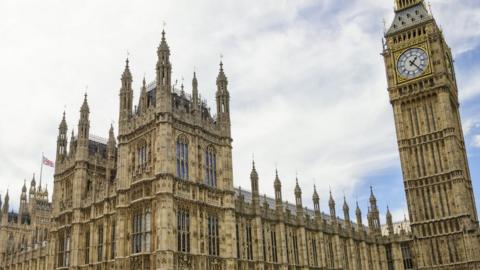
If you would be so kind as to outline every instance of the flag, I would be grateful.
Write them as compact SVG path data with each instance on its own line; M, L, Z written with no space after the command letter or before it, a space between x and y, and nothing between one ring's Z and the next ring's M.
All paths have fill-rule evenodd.
M42 161L43 165L45 165L53 168L54 166L54 162L50 160L44 156L43 157Z

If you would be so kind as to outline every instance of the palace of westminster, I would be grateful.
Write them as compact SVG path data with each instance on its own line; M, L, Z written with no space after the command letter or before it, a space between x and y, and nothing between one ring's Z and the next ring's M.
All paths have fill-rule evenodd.
M163 32L157 52L156 79L148 85L143 79L138 105L133 105L132 77L127 60L119 92L119 135L115 137L112 126L107 141L90 134L89 109L86 95L80 111L77 134L69 134L64 114L59 127L52 202L48 201L48 191L32 178L27 195L27 185L23 186L18 213L10 211L8 191L0 205L0 270L107 269L153 270L194 269L202 270L259 269L271 270L342 269L360 270L443 269L480 269L480 231L459 112L458 92L451 52L438 25L422 0L396 0L394 21L385 34L383 50L390 101L393 110L409 218L408 226L396 228L388 209L385 225L381 226L379 212L373 190L370 196L367 227L363 225L361 209L356 205L355 219L351 219L349 207L344 200L342 219L336 215L336 204L331 195L328 204L330 211L328 215L320 212L319 196L314 189L312 196L314 210L302 206L302 192L297 182L295 189L295 204L289 204L282 200L282 185L278 172L273 182L275 193L273 198L260 195L258 175L254 163L250 174L251 192L234 188L232 166L232 143L228 81L221 62L216 82L216 115L211 115L205 101L199 98L198 83L194 73L191 95L172 87L171 76L170 50Z

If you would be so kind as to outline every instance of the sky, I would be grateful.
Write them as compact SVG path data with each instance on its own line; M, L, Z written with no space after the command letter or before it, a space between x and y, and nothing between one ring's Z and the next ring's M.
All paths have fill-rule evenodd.
M187 92L191 91L192 73L196 70L201 94L215 112L215 81L221 54L229 81L232 125L234 185L250 190L249 174L253 155L260 178L260 192L273 196L273 183L276 167L282 182L284 199L293 202L296 176L302 189L304 205L311 207L314 183L321 198L321 207L326 213L329 189L335 198L340 211L344 195L353 210L356 200L366 215L370 185L374 189L383 219L388 204L396 221L400 221L407 212L391 107L388 98L381 42L384 31L384 21L389 25L393 17L393 0L268 0L246 1L221 0L129 1L119 0L45 1L0 0L0 192L3 196L9 188L12 208L17 208L24 179L29 183L34 172L38 177L42 152L50 159L54 160L59 121L65 109L69 130L76 128L83 96L87 90L90 108L91 133L106 138L111 122L117 127L120 79L128 53L137 103L143 76L150 82L155 77L156 50L164 27L171 52L173 78L181 82L183 77ZM431 0L431 9L453 51L458 81L462 119L475 193L480 199L480 75L480 1ZM53 189L53 169L44 168L42 183Z

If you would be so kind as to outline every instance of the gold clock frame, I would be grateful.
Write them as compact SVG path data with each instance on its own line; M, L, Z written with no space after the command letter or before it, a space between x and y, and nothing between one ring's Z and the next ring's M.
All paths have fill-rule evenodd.
M410 46L401 50L396 51L394 54L394 65L397 83L397 84L401 84L409 81L418 79L426 76L431 74L432 72L432 66L431 57L429 53L429 48L428 43L424 42L425 43L421 43ZM427 54L428 58L428 65L424 72L418 76L414 78L405 78L399 73L397 65L399 59L402 54L409 50L414 48L418 48L421 49Z

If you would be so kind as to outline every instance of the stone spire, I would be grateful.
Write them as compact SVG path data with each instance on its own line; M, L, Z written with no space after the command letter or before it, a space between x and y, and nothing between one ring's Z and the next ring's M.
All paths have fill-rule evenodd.
M330 189L329 206L330 210L330 214L332 221L336 221L336 215L335 202L333 198L331 190Z
M125 67L123 73L121 77L121 85L119 99L120 97L120 105L119 112L120 110L119 123L119 129L121 134L126 127L128 121L132 113L133 100L132 77L129 66L129 60L127 57Z
M172 108L171 99L171 76L172 68L169 57L170 57L170 50L165 37L165 31L162 31L162 35L161 42L157 50L157 56L158 58L156 66L156 81L157 85L156 92L156 105L157 109L161 112L171 112Z
M147 95L146 83L145 76L142 81L142 85L140 93L140 97L138 109L140 113L145 113L147 109L148 104Z
M74 156L75 154L76 146L76 142L74 141L75 137L74 130L72 129L70 142L69 149L69 156Z
M346 200L346 198L344 195L344 202L343 206L344 220L348 223L350 223L350 219L349 208L348 204Z
M80 114L80 119L78 125L78 132L76 144L76 153L75 157L77 161L82 161L80 160L86 161L88 158L89 131L90 127L89 114L89 108L87 98L87 94L85 94L84 101L81 107Z
M251 183L252 197L252 203L254 207L259 207L259 185L258 180L259 182L258 174L255 167L255 163L256 162L252 161L252 168L250 176Z
M356 205L356 217L357 227L359 231L363 228L362 213L357 200Z
M367 216L368 218L369 227L370 231L377 234L381 233L380 222L380 218L378 209L377 205L377 201L373 191L373 187L370 187L371 190L370 199L369 198L370 203L369 212Z
M4 201L2 211L5 214L7 214L9 210L9 193L8 188L4 199Z
M229 104L229 100L228 81L223 68L223 64L224 63L220 62L220 68L216 83L217 85L216 99L217 105L217 114L218 120L222 123L226 125L225 128L229 133L230 125Z
M194 114L198 112L199 110L199 98L198 85L198 81L196 76L196 72L193 73L192 86L192 102L193 110Z
M295 196L297 208L299 207L302 208L302 196L301 198L302 192L298 182L298 178L296 178L296 183L294 193L295 191Z
M29 195L31 199L32 198L35 197L36 182L35 178L35 174L33 174L32 179L30 185Z
M394 233L393 221L392 216L390 212L388 205L387 207L386 220L387 224L387 228L389 235L393 235Z
M314 190L312 198L313 201L315 214L316 216L320 216L320 199L316 189L316 185L314 185Z
M56 159L56 163L62 162L66 157L67 151L67 143L68 145L67 136L67 129L68 129L66 121L65 112L63 112L63 116L59 126L59 132L57 138L57 148Z
M276 174L274 183L275 197L276 207L277 211L281 211L282 205L282 197L281 182L278 175L278 170L276 170L275 173Z

